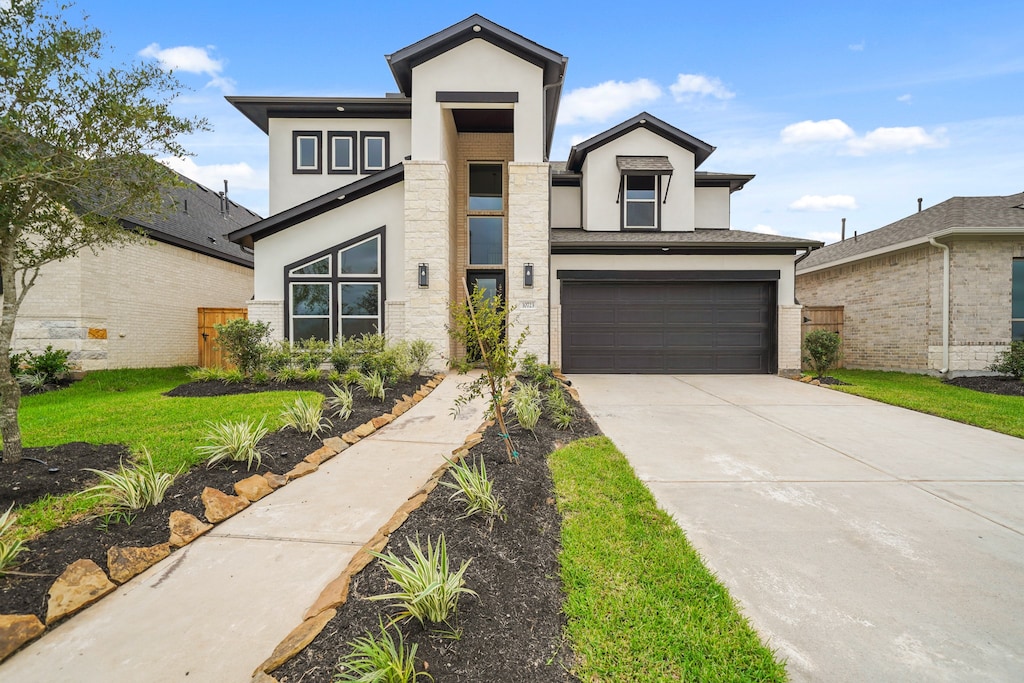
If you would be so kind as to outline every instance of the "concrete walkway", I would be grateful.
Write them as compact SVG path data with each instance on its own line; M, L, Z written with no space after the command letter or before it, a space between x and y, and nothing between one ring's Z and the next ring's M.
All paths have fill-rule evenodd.
M670 511L770 645L786 660L793 681L1012 681L1024 677L1024 440L772 376L578 376L570 377L599 426L619 446L665 510Z
M295 481L254 504L49 633L0 665L0 680L24 683L67 681L106 683L120 681L221 683L246 681L289 631L301 623L304 614L326 584L340 574L352 557L483 419L483 404L468 405L454 422L449 411L465 377L450 376L426 398L391 424L320 466L319 471Z

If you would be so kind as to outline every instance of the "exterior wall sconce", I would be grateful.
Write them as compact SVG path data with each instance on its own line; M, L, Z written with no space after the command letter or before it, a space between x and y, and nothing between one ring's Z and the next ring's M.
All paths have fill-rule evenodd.
M419 263L418 268L418 284L419 288L429 288L429 267L427 263Z
M534 286L534 263L524 263L524 287L531 288Z

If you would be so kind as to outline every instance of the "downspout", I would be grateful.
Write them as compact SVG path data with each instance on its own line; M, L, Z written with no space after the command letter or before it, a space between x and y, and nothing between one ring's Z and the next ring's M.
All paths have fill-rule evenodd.
M943 289L942 302L943 320L942 324L943 342L943 348L942 367L940 373L945 375L949 370L949 349L950 315L949 305L950 295L950 251L948 245L937 242L934 236L929 236L929 241L932 246L939 248L943 250Z

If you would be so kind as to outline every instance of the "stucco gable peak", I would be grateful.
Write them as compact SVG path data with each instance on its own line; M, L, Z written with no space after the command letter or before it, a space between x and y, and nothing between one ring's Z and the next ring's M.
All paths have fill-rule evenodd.
M587 155L591 151L642 128L659 136L671 143L688 150L694 154L694 168L698 167L715 151L715 147L679 129L644 111L627 120L572 147L565 167L570 171L579 172Z

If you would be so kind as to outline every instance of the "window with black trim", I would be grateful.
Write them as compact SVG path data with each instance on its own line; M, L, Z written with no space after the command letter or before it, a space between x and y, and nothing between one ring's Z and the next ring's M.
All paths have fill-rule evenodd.
M357 174L357 145L356 141L357 135L355 131L328 131L328 151L329 157L328 174Z
M659 228L660 213L659 208L660 186L660 176L652 175L624 175L624 197L622 215L622 228L627 229L640 229L655 230Z
M389 132L361 132L360 137L360 168L362 173L368 173L383 170L389 167Z
M287 301L286 306L288 338L293 342L308 339L331 340L375 333L383 330L385 228L374 231L285 267Z
M487 266L504 265L503 245L504 241L504 195L503 164L494 162L480 163L473 162L468 167L468 219L469 266Z
M1013 259L1012 266L1012 290L1011 313L1011 340L1016 341L1024 341L1024 258Z
M322 132L318 131L293 131L293 174L318 174L322 172L321 157Z

